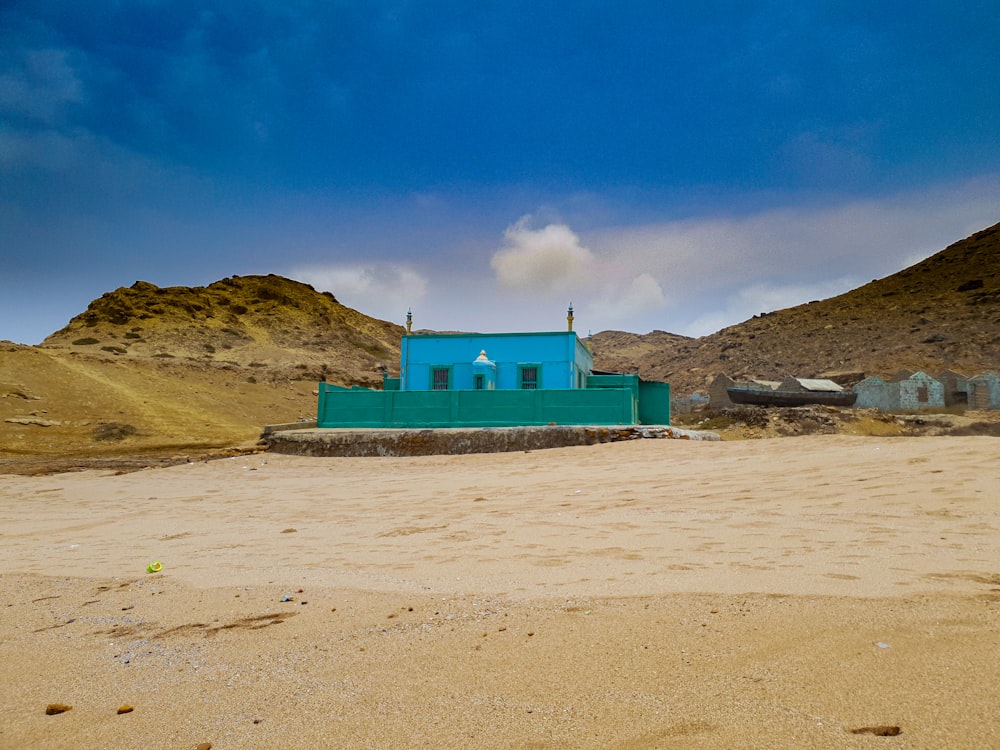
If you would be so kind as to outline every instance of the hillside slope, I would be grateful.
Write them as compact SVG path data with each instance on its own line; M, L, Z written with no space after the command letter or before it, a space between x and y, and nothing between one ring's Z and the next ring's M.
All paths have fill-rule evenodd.
M46 338L40 347L122 359L149 358L182 359L217 367L257 368L272 377L324 379L346 385L374 385L381 382L380 367L397 368L402 327L366 316L337 302L332 294L316 292L311 286L275 275L231 277L203 287L159 287L143 281L103 294L59 331Z
M1000 365L1000 223L977 233L904 270L839 296L758 316L705 337L691 340L657 331L643 336L603 331L592 338L596 366L604 370L627 361L644 377L670 381L675 393L686 393L703 388L717 373L724 372L737 379L752 377L780 379L788 375L811 377L832 372L863 372L869 375L890 376L904 368L935 373L946 368L972 375Z
M11 466L30 469L34 462L63 465L68 459L95 458L127 454L196 455L227 447L253 447L264 424L314 418L316 381L258 377L241 368L224 369L185 360L99 357L53 349L5 344L0 345L0 473Z
M103 456L144 453L162 455L199 453L222 447L253 447L263 425L315 418L317 381L324 379L343 385L379 385L382 367L396 370L403 327L375 319L339 304L332 295L278 276L247 276L221 280L206 287L159 287L142 281L104 294L38 347L0 343L0 470L15 464L31 469L32 456L48 465L68 456L98 459Z

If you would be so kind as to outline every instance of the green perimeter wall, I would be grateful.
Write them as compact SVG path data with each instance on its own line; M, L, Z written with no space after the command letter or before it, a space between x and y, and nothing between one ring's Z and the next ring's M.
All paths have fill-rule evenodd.
M638 423L648 425L670 425L670 384L664 382L642 381L636 375L624 374L589 375L586 382L587 389L623 388L631 390L637 404Z
M671 392L669 383L661 382L638 381L638 409L639 423L647 425L670 425L670 410Z
M318 427L366 427L375 428L404 427L472 427L562 424L635 424L637 412L631 389L589 389L480 391L392 391L347 390L321 383L317 421Z
M347 389L325 383L319 383L317 423L319 427L404 428L522 426L557 424L565 425L626 424L670 424L668 384L641 383L635 375L612 375L608 376L590 376L585 389L404 391L392 390L379 391L357 388ZM647 390L649 385L662 387Z

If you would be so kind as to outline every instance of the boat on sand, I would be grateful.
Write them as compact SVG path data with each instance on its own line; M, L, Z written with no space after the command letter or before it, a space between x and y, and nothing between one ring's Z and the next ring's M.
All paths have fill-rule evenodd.
M857 398L857 393L849 390L833 391L825 391L793 390L762 388L748 388L735 386L727 388L727 395L734 404L790 407L816 404L848 407L853 405Z

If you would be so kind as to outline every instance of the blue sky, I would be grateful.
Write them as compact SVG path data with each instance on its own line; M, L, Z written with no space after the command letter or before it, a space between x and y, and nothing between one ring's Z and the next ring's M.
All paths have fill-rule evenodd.
M16 1L0 5L0 338L36 344L105 292L141 279L162 286L202 286L226 276L275 273L305 281L368 314L401 322L411 306L417 327L490 331L560 329L571 300L581 332L617 329L703 335L762 312L836 294L905 267L1000 219L1000 9L996 2L553 2L286 2Z

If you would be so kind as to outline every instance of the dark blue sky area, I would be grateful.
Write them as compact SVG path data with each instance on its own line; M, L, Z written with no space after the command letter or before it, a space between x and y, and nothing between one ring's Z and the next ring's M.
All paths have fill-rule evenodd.
M205 11L203 3L121 4L46 3L17 5L3 13L5 64L49 85L49 98L56 99L59 70L35 69L16 58L33 47L65 52L61 73L77 79L78 98L6 112L13 125L82 128L141 153L228 176L350 188L416 188L455 181L536 181L575 189L624 183L645 186L718 182L750 188L830 188L831 177L803 162L820 150L842 153L835 185L859 186L980 171L984 162L998 159L999 5L982 2L978 14L949 3L806 4L733 2L702 5L697 11L672 9L670 3L571 3L542 9L535 3L319 3L305 11L240 1Z
M276 272L343 285L339 295L369 314L389 315L375 303L395 289L392 305L422 304L437 328L481 326L517 301L534 315L551 306L543 287L518 287L516 267L566 267L550 280L553 294L577 293L596 330L617 325L697 332L743 314L738 298L754 286L787 292L776 303L794 304L796 292L839 283L821 263L789 261L815 252L851 260L839 284L899 269L899 264L1000 219L997 201L1000 145L1000 5L993 2L470 3L466 2L12 2L0 9L0 237L8 301L43 281L61 294L29 320L9 303L0 307L0 338L39 340L103 292L141 277L159 284L202 284L231 273ZM702 285L699 303L685 298L693 286L675 281L685 258L727 253L716 244L721 236L738 236L748 258L779 260L780 273ZM833 216L859 213L877 227L900 223L875 259L858 224L820 242L808 242L809 229L830 231ZM472 313L454 290L458 272L477 300L496 306L478 319Z

